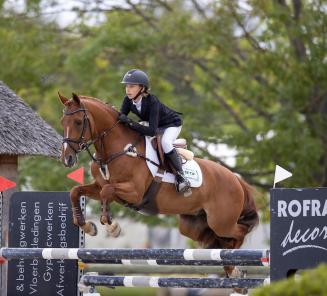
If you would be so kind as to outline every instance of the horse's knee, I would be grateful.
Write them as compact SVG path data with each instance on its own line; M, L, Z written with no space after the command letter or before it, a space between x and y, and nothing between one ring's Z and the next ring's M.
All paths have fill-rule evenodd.
M114 195L115 191L114 187L110 184L103 186L102 190L100 191L100 195L101 199L109 199Z
M75 201L81 196L82 192L82 186L75 186L71 189L70 193L70 197L72 201Z

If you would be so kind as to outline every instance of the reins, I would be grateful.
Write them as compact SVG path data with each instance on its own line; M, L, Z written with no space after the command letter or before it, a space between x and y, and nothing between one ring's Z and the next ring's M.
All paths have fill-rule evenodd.
M97 137L93 139L92 131L90 121L87 115L88 111L82 103L82 108L69 112L64 112L64 115L72 115L78 112L84 112L83 121L83 125L81 133L79 139L75 140L70 138L63 138L62 144L67 143L73 151L77 154L85 150L87 151L92 160L98 164L102 170L105 165L107 165L115 159L128 153L132 153L145 160L148 161L154 165L161 167L156 163L148 158L143 154L136 151L136 146L140 141L142 137L139 135L138 139L127 148L120 152L114 153L109 156L107 160L103 161L102 157L98 158L95 158L90 151L89 147L93 145L101 139L101 148L102 152L100 153L101 157L104 153L104 149L103 138L110 134L111 131L120 123L119 119L109 128L101 132ZM86 125L88 125L90 132L91 136L90 140L85 142L85 137ZM71 143L77 144L79 147L79 149L75 149ZM118 113L119 113L116 109L112 109Z

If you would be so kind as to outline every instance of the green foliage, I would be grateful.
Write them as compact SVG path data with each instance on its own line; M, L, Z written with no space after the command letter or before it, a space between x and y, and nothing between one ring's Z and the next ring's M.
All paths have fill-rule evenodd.
M295 295L300 296L327 296L327 285L326 281L327 275L327 264L322 264L317 268L303 273L299 277L281 281L259 289L254 292L252 296L278 296L276 295L291 296Z
M182 136L186 137L197 156L205 157L224 163L224 158L207 149L208 144L225 144L237 151L232 169L265 194L272 184L275 163L293 171L293 177L282 184L286 186L302 187L309 186L327 186L327 147L326 124L327 100L326 35L327 17L321 1L278 1L245 1L243 6L239 1L209 1L199 9L189 1L152 1L134 6L126 3L125 9L113 9L104 12L104 21L96 23L88 22L92 14L81 12L75 22L63 28L43 15L38 1L28 1L25 13L6 10L0 1L0 37L1 43L0 64L0 78L27 101L44 119L61 132L60 119L62 107L57 98L57 90L68 96L73 91L79 94L94 96L119 107L125 92L119 81L126 70L138 67L147 71L151 79L151 91L169 106L184 113ZM73 184L64 179L68 171L56 161L30 158L22 161L21 174L21 185L31 186L36 190L68 190ZM80 164L89 169L89 159L86 153L80 159ZM267 207L268 201L264 198L257 200L260 208ZM299 2L303 5L299 8L295 4ZM207 143L204 148L198 143ZM52 0L51 5L56 6L56 2Z
M43 157L38 156L38 157L21 158L19 162L19 181L20 189L26 190L55 191L69 191L72 187L77 185L75 182L67 178L66 175L73 171L77 169L76 167L72 168L68 168L64 167L60 161L56 159L50 159ZM81 162L86 164L85 169L85 183L91 182L91 177L89 171L88 160L86 155L83 155Z

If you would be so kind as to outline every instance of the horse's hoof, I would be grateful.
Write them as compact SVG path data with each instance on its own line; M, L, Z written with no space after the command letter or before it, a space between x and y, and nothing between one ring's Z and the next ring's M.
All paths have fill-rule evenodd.
M85 232L86 233L90 235L91 236L96 236L98 231L97 230L97 226L92 222L88 221L84 226L83 229Z
M229 277L232 278L244 278L244 274L238 267L234 267L231 273L230 275L229 273Z
M235 293L242 295L248 295L248 289L244 288L235 288L233 289Z
M100 222L103 226L104 225L108 224L108 221L107 217L102 215L100 218Z
M108 235L114 237L118 237L121 233L121 228L119 224L115 221L114 221L111 223L113 224L107 225L107 231Z
M227 273L228 278L246 278L247 276L247 275L246 271L242 270L241 271L238 267L234 267L231 273ZM248 293L248 289L244 288L233 288L234 292L241 295L247 295Z

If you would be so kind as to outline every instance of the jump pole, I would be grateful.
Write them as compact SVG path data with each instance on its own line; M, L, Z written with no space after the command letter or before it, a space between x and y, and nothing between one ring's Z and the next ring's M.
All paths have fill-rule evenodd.
M119 287L161 287L184 288L254 288L261 285L269 284L269 278L264 279L252 278L239 278L232 279L234 278L183 278L161 277L137 276L115 276L93 275L84 275L81 279L79 286L96 286Z
M0 248L0 257L3 257L7 259L21 259L19 258L30 259L36 258L45 259L55 259L78 260L78 259L87 261L94 260L118 260L126 259L129 260L137 259L146 260L191 260L202 260L222 262L230 262L234 260L238 261L263 262L269 257L269 250L265 249L182 249L129 249L83 248Z

